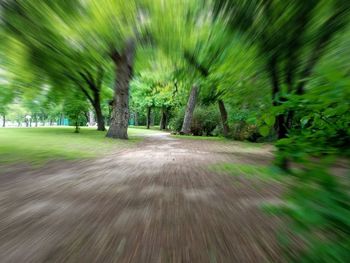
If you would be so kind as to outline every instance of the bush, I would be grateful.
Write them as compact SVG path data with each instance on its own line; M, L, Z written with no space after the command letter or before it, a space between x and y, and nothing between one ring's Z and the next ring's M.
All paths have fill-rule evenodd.
M262 137L258 131L258 130L257 126L253 124L249 124L243 121L239 121L241 122L236 122L231 128L231 132L230 137L235 138L233 139L242 141L246 140L256 142Z
M194 112L191 127L191 133L196 136L200 136L205 135L209 136L212 135L217 135L220 130L220 118L219 113L214 105L209 107L201 106L197 106ZM178 133L181 130L185 112L184 108L176 114L174 118L170 122L170 128Z
M302 96L291 96L276 114L294 111L294 125L289 132L289 137L278 141L276 145L278 149L277 156L277 162L281 165L290 162L298 165L299 169L285 165L286 172L294 185L286 193L285 201L288 205L279 210L288 220L289 226L297 237L304 242L305 246L299 255L293 257L292 262L348 262L350 247L350 202L349 177L334 172L334 165L341 159L350 157L349 145L350 141L350 132L349 128L350 120L349 112L350 106L346 98L346 88L337 90L333 87L323 87L323 89L315 89L314 93L310 92ZM293 246L293 241L289 240L289 244Z

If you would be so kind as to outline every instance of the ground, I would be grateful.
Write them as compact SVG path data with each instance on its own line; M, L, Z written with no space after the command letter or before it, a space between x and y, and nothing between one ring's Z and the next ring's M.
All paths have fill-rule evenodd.
M221 140L196 140L173 137L165 133L153 132L132 147L112 149L108 155L88 160L51 162L42 166L16 170L14 165L0 171L0 262L143 262L191 262L195 263L218 262L281 262L281 254L276 242L276 230L279 223L278 219L264 213L259 207L265 202L277 202L282 186L276 181L259 180L259 172L254 179L254 170L248 168L253 165L264 168L271 163L273 148L268 145L252 146L248 144ZM230 175L228 166L237 164L235 176ZM252 173L250 177L245 177L244 173Z

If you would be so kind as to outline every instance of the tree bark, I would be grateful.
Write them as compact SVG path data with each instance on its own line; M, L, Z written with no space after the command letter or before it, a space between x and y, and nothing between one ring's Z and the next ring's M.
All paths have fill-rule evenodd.
M229 133L228 116L223 100L219 99L218 102L219 109L220 111L221 117L223 128L223 135L226 137L228 137Z
M96 94L94 97L94 101L93 105L96 117L97 126L97 130L100 131L105 131L105 122L104 117L102 113L101 105L100 100L100 96L98 92L96 97Z
M147 107L147 125L146 123L147 129L150 129L151 119L151 107Z
M6 116L4 113L3 118L2 128L3 127L7 126L6 125Z
M167 125L167 110L166 108L162 108L162 114L161 118L160 127L161 130L165 130Z
M112 111L110 127L107 133L107 137L123 139L128 139L127 128L128 130L129 112L129 84L132 77L133 69L133 64L135 49L135 45L134 40L129 40L126 42L126 46L124 50L121 54L115 51L111 56L116 67L116 73L115 92L114 97L115 97Z
M197 99L199 92L199 88L197 85L193 85L191 90L187 105L183 122L182 128L180 134L190 134L191 130L191 125L194 111Z

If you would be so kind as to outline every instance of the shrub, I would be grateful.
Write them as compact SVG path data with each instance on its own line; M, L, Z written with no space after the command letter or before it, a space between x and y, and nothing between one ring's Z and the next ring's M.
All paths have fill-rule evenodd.
M253 142L257 142L259 138L263 137L259 134L257 126L253 124L249 124L243 121L238 121L240 122L236 122L231 128L231 137L235 139L236 140L245 141L243 140L248 140Z
M196 136L209 135L217 135L220 128L218 128L220 125L220 117L218 111L214 105L207 107L198 105L195 110L193 116L191 127L191 133ZM175 115L170 122L170 126L172 130L179 132L181 130L185 112L184 109L175 114Z
M335 173L333 168L340 158L348 159L350 155L349 149L350 137L349 125L350 121L349 111L350 107L345 95L346 88L323 87L302 96L290 96L287 102L278 109L276 114L294 112L294 123L289 133L289 137L278 141L276 145L278 149L277 162L282 164L290 162L298 164L299 169L287 166L286 172L292 180L292 186L286 193L285 200L288 205L277 210L286 218L295 235L302 240L305 246L297 257L292 258L292 262L348 262L350 247L350 203L349 178L341 174ZM289 240L290 245L294 243Z

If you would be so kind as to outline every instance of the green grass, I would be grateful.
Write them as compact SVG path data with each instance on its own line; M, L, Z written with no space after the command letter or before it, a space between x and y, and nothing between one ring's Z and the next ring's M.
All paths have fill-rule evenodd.
M237 177L241 176L247 179L252 180L257 179L265 181L273 180L274 181L281 181L281 175L277 169L273 167L269 166L257 165L238 163L220 163L218 164L210 165L209 168L212 172L223 173L233 176Z
M150 126L150 130L149 128L148 130L146 126L130 126L131 129L140 130L140 129L143 130L151 131L149 130L153 131L151 130L156 131L161 131L159 126Z
M180 139L199 140L217 141L224 142L233 142L238 144L243 147L253 148L257 148L269 145L268 143L256 143L245 141L237 141L233 139L227 138L220 136L203 136L183 135L173 135L172 133L171 137Z
M88 128L82 127L79 134L74 133L74 127L41 127L39 128L10 128L0 129L0 164L27 163L37 165L43 164L50 160L60 159L65 160L74 160L97 157L107 153L113 149L125 148L133 146L142 139L142 135L146 135L156 131L129 128L129 140L116 140L105 137L105 132L96 131L95 128Z
M212 136L201 136L183 135L172 135L170 136L176 138L180 139L184 139L197 140L202 140L219 141L232 141L224 137Z

